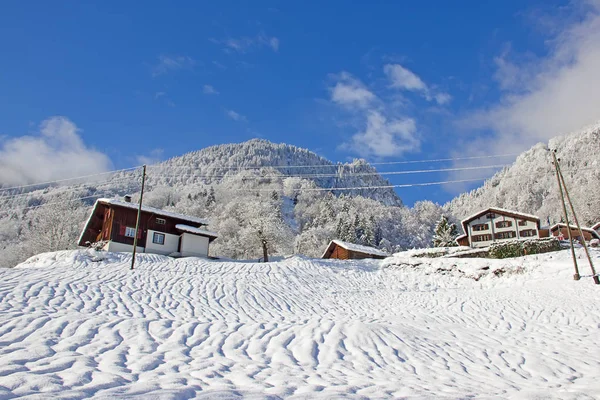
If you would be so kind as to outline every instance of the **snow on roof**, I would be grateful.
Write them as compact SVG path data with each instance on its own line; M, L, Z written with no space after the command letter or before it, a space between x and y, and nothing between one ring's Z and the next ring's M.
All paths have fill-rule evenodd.
M326 255L327 251L331 245L333 243L348 250L368 254L382 256L389 256L389 254L376 248L371 247L362 245L359 245L339 240L332 240L322 256L323 257Z
M187 225L183 224L176 224L175 228L181 231L185 232L199 235L212 237L217 238L219 234L205 230Z
M501 214L506 214L515 215L522 218L527 219L533 219L539 221L539 217L535 216L535 215L518 212L511 210L495 207L492 207L485 209L478 212L462 220L461 223L464 224L471 220L476 218L485 213L490 212L495 212Z
M592 229L596 230L600 229L600 222L596 223L596 224L592 226Z
M142 211L170 218L178 219L202 225L208 225L209 221L206 219L191 216L163 210L156 208L142 205ZM132 203L119 200L115 199L101 198L96 201L99 203L108 204L137 210L139 205L136 203ZM95 204L94 208L97 206Z
M585 227L581 227L581 230L584 231L591 233L594 236L598 236L598 233L592 228ZM556 230L560 225L560 227L564 227L568 226L564 223L558 223L553 225L550 229L552 231ZM571 230L578 230L577 226L575 225L569 225Z

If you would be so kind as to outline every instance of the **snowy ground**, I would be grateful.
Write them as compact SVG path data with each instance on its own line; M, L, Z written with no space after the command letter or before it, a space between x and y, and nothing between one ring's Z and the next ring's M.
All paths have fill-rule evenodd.
M600 394L600 289L587 277L578 282L572 281L572 265L566 252L508 260L412 259L403 254L384 261L343 262L294 258L267 264L225 262L140 255L136 271L129 271L130 256L112 253L100 262L84 251L43 254L14 269L0 269L0 400L27 395L31 398L184 398L469 398L597 398ZM582 275L590 272L581 258ZM595 262L600 268L600 253L595 252Z

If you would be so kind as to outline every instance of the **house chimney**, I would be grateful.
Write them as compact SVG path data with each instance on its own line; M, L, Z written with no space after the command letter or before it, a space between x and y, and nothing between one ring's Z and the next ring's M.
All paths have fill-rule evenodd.
M124 201L128 203L131 203L131 199L132 199L131 195L125 195L124 197Z

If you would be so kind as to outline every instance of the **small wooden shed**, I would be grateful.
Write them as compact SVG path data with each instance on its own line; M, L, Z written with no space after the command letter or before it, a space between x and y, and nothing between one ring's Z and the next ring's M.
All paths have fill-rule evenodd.
M322 259L332 259L330 258L346 260L351 259L367 259L365 258L384 259L390 255L376 248L346 242L338 240L332 240L323 254Z

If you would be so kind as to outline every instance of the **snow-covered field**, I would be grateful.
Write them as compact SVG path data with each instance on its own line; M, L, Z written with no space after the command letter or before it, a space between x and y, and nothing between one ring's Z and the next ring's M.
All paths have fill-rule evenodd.
M0 400L23 396L40 399L97 397L111 399L134 398L391 398L598 398L600 391L600 290L588 277L578 282L572 281L572 265L567 252L507 260L411 259L401 254L387 260L346 262L293 258L266 264L180 259L141 254L135 271L129 271L130 255L108 253L102 261L85 251L42 254L14 269L0 269ZM581 274L589 274L589 269L581 257ZM594 252L595 264L600 267L600 253Z

